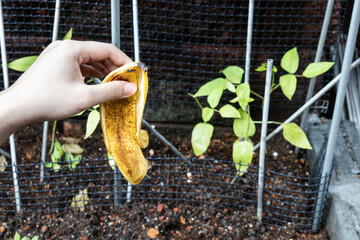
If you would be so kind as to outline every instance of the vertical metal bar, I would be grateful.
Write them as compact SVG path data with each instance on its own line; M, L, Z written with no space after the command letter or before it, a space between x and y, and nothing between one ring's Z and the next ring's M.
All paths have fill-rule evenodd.
M245 83L249 83L250 71L251 53L252 40L253 26L254 10L254 6L255 0L249 0L248 22L247 35L246 52L245 71L245 77L244 81Z
M119 48L120 48L120 0L111 0L111 22L112 44Z
M135 61L140 61L140 56L139 39L139 32L138 15L138 7L137 0L133 0L132 2L133 6L132 5L133 13L133 34L134 40L133 38L134 43L134 47Z
M269 110L270 94L272 78L273 60L268 58L267 62L267 66L266 79L264 95L263 110L262 117L261 138L260 142L259 165L258 189L257 212L257 216L259 223L262 223L263 200L264 182L265 163L266 143L267 126Z
M135 62L140 61L140 57L139 38L139 33L138 14L138 7L137 0L133 0L132 2L133 18L133 34L134 50L134 54ZM130 202L131 200L132 187L131 183L128 182L127 189L127 194L126 199L127 197L127 202Z
M339 126L341 118L341 112L344 106L344 102L345 94L347 86L349 79L350 71L350 67L354 52L360 21L360 0L355 0L354 3L352 15L349 30L342 67L341 73L341 77L338 88L330 130L323 168L321 178L319 189L319 192L316 205L314 218L313 231L316 231L319 227L320 220L324 202L325 198L324 194L320 194L326 190L325 187L327 176L329 176L332 166L334 153L336 145Z
M47 139L49 123L48 121L45 121L43 127L42 146L41 155L40 178L40 182L42 182L44 177L44 163L46 159L46 153ZM61 0L56 0L55 6L54 21L52 36L52 42L57 41L59 23L60 13L60 6Z
M289 123L296 119L296 118L319 99L328 91L338 83L341 76L341 74L339 74L317 93L307 102L286 120L285 119L284 123ZM282 125L280 125L267 136L266 139L267 140L271 139L273 137L283 129ZM355 62L351 64L351 70L355 68L360 65L360 58L355 61ZM259 143L254 147L254 151L255 151L260 147L260 143Z
M327 6L324 18L321 32L318 44L315 58L314 62L320 62L327 34L332 11L333 10L334 0L329 0ZM307 102L313 95L314 90L316 81L316 77L312 77L310 81L309 85L305 102ZM302 117L300 126L303 130L306 126L307 119L308 117L308 113L309 109L306 109L303 114ZM297 155L299 151L299 147L296 147L295 152L296 156Z
M14 189L15 198L16 210L19 213L21 210L21 205L20 190L18 182L17 171L17 161L16 156L15 143L14 134L12 134L9 138L10 147L10 151L12 166L12 170ZM8 70L7 65L7 57L6 48L5 31L4 27L3 14L2 1L0 0L0 40L1 50L2 66L4 83L4 87L6 90L9 86Z
M120 0L111 0L111 26L112 44L119 48L120 48ZM117 210L119 203L119 198L120 198L118 190L121 184L119 184L120 178L120 172L118 168L115 163L114 170L114 206L115 210Z

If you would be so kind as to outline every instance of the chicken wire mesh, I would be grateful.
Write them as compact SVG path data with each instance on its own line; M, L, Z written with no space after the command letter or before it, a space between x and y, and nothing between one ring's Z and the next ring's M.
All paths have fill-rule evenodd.
M244 66L246 43L248 7L248 1L139 1L140 59L150 67L150 86L148 96L148 108L157 109L164 105L170 105L169 111L177 111L182 106L196 107L188 93L193 93L205 82L220 76L219 71L229 65ZM114 194L114 171L109 167L107 159L84 159L74 171L67 170L56 173L47 168L44 181L39 183L39 159L35 159L33 164L19 162L18 167L22 212L43 211L58 211L70 208L74 196L86 188L89 199L78 200L92 206L115 206L126 204L132 204L135 200L150 201L188 202L197 205L210 202L237 207L256 207L257 169L253 167L239 182L232 184L227 180L236 174L232 161L208 159L193 159L194 165L180 164L178 159L168 158L158 158L149 160L154 162L149 179L145 179L141 185L133 187L130 200L127 194L126 181L119 179L123 184L117 187L118 191ZM254 23L250 80L254 91L263 92L264 76L252 70L270 57L275 59L275 65L279 65L280 58L288 49L297 46L300 54L300 70L314 59L327 1L270 1L260 0L255 2ZM296 177L267 170L265 181L264 204L264 220L269 224L280 225L292 222L303 230L310 230L313 221L317 194L326 194L318 191L320 182L317 177ZM3 3L8 62L27 55L38 55L51 40L55 1L22 1L10 0ZM60 13L59 40L72 26L74 39L111 42L110 15L110 2L84 1L62 1ZM330 46L334 44L343 27L346 4L346 0L339 0L335 3L325 46L323 59L330 59ZM134 56L131 1L121 1L121 49L130 56ZM0 215L15 214L11 166L9 165L1 175L0 206ZM284 118L303 103L308 81L299 78L297 92L290 104L283 104L284 98L279 94L273 93L272 104ZM317 90L330 79L331 73L318 80ZM10 83L16 81L20 74L10 70ZM259 112L261 103L256 103L254 112ZM187 121L188 116L180 120ZM38 197L33 198L35 192Z

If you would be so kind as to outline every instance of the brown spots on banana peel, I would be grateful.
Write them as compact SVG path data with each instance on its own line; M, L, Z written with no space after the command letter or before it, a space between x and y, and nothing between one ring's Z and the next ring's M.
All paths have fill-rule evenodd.
M100 105L100 110L101 124L103 132L105 145L109 152L114 158L115 162L125 178L132 184L139 184L146 175L148 167L148 162L144 157L140 147L146 147L148 143L148 135L146 131L141 129L141 123L146 100L148 87L147 70L145 64L138 62L134 62L123 66L113 71L104 79L103 83L120 80L131 82L137 84L137 91L134 95L124 99L110 101Z

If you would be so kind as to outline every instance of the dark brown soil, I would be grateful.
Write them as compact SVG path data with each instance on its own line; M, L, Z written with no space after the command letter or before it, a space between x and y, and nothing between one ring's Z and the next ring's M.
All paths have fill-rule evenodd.
M175 239L317 239L328 239L325 229L315 234L298 232L290 225L281 228L268 225L260 225L256 219L256 208L247 209L230 207L210 202L199 206L194 206L180 201L167 204L142 201L138 201L114 210L113 206L97 207L87 207L84 212L69 210L64 210L57 212L37 212L14 216L10 213L2 218L0 222L0 239L11 239L17 231L23 236L40 236L40 239ZM305 176L309 175L308 163L302 158L296 158L291 147L280 136L268 143L267 168L279 172L300 176ZM31 159L40 159L40 154L42 125L36 124L25 127L16 133L18 160L23 163ZM170 125L160 125L156 124L156 128L187 157L194 157L191 149L190 136L192 126ZM231 159L232 144L235 139L231 133L231 129L222 127L215 130L216 134L207 153L200 158ZM103 145L101 132L97 131L90 139L81 141L80 145L86 149L82 158L105 158L106 150ZM162 157L174 155L171 150L151 134L149 148L144 151L145 156ZM72 123L70 129L62 129L63 124L59 123L57 138L61 139L65 134L74 137L79 137L83 136L84 120L77 123ZM8 150L8 142L1 147ZM79 130L76 130L76 124L80 124ZM256 155L253 165L257 165Z

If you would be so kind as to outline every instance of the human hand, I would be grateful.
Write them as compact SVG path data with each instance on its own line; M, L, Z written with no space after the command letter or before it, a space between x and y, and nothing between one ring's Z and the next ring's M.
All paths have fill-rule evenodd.
M136 85L120 81L115 81L104 84L94 85L86 85L82 77L103 77L113 70L125 64L132 62L132 60L116 47L110 44L94 42L85 42L66 40L64 41L56 41L51 44L41 53L39 57L25 73L8 89L0 93L0 105L1 103L0 115L1 123L7 122L13 131L22 126L30 123L48 120L62 119L73 115L97 104L103 103L112 100L129 97L135 93L136 89Z

